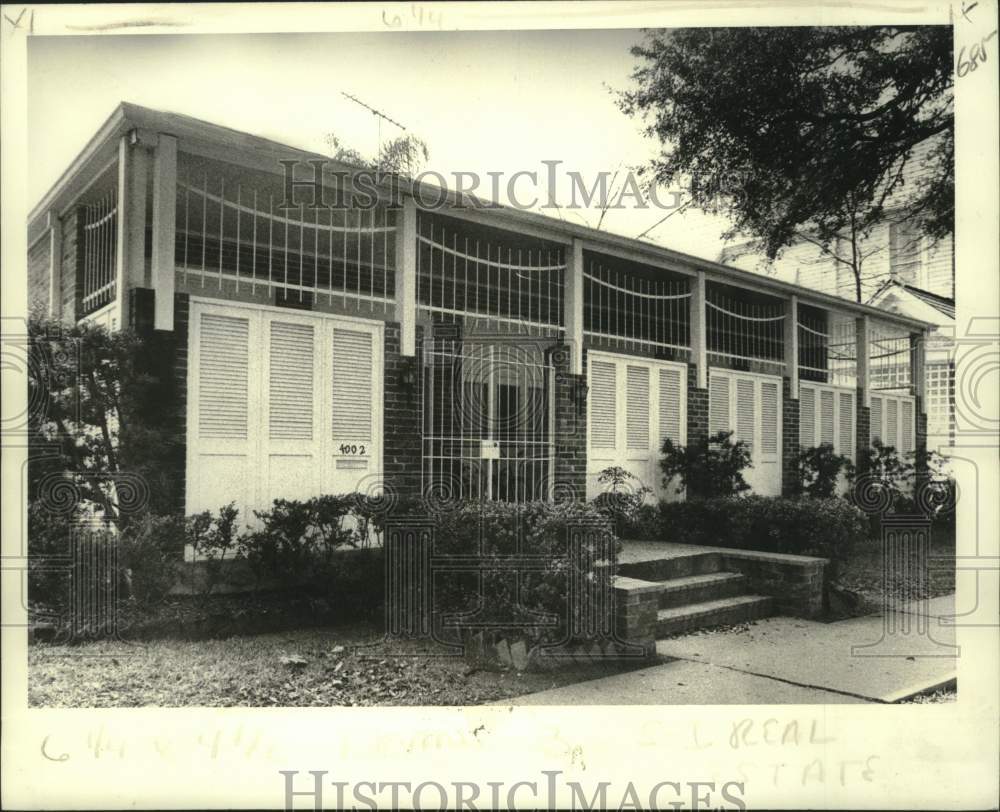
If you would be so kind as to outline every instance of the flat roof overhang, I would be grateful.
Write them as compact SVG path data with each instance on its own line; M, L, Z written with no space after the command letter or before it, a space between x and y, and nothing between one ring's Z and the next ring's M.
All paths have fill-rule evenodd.
M609 233L535 212L511 208L400 176L396 181L402 194L421 200L444 197L443 214L525 233L568 245L579 239L586 250L606 253L683 274L704 273L707 280L764 292L783 298L797 296L802 303L845 314L875 318L916 332L934 329L934 324L810 289L647 242ZM61 216L97 174L116 158L121 137L136 129L139 138L155 144L156 133L165 133L177 138L180 151L278 174L281 160L320 160L348 176L364 171L350 165L334 162L327 156L180 114L155 110L123 101L28 214L28 242L29 246L45 232L47 213L54 212Z

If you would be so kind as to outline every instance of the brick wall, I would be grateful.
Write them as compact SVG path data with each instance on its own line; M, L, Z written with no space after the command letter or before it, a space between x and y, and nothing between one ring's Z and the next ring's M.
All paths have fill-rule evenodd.
M924 479L928 474L927 456L928 444L927 439L928 421L923 398L918 396L914 398L915 412L915 443L916 469L915 474L918 480Z
M49 231L46 231L43 237L36 242L29 250L27 260L28 282L28 311L47 313L49 293L50 243Z
M421 438L422 434L421 417L422 367L418 360L422 357L423 328L417 327L417 349L415 358L406 358L401 355L401 340L399 323L387 322L385 328L384 352L383 421L383 479L387 489L404 498L419 496L421 487ZM413 385L407 385L403 379L408 372L414 377Z
M738 572L746 576L749 587L755 593L773 597L779 613L797 617L813 618L822 614L824 599L824 583L826 575L827 559L755 551L725 550L722 559L723 570Z
M171 372L177 394L174 416L175 436L178 452L178 469L175 473L177 489L177 510L183 513L186 509L186 450L187 410L187 382L189 351L188 342L190 307L189 294L174 294L174 331L170 334L172 362Z
M870 445L870 432L871 428L870 407L864 406L863 388L858 387L856 395L857 411L856 436L856 464L858 473L863 473L862 466Z
M688 364L687 394L687 440L689 444L708 437L708 422L709 394L707 389L697 389L697 370L695 364Z
M587 379L585 366L582 374L574 375L569 372L570 352L567 346L561 345L551 350L550 357L555 370L554 415L555 430L554 447L553 496L555 500L574 499L586 499L587 443L587 402L586 393Z
M782 386L782 495L786 496L793 495L799 492L801 484L796 460L800 450L799 441L799 400L790 397L791 383L790 378L784 377Z

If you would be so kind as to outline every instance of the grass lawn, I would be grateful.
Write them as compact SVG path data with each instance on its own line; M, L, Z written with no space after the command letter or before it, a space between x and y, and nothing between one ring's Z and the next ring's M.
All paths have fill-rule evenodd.
M567 666L557 671L535 673L476 669L463 657L409 656L428 652L427 645L411 641L385 641L377 628L354 625L196 641L159 640L145 643L97 642L71 646L36 644L29 647L28 703L35 707L103 707L417 705L465 705L480 704L594 678L638 667L639 663L608 662Z

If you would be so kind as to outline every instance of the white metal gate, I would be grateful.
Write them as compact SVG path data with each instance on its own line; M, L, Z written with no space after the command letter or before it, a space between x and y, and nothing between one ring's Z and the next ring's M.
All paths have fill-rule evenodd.
M424 360L423 448L422 474L425 494L432 489L442 499L482 499L513 502L547 499L551 496L553 416L552 407L553 371L542 344L523 339L499 340L456 339L435 337L425 343Z
M709 434L713 435L721 431L733 431L732 441L744 441L750 448L753 467L745 470L743 475L753 492L762 495L780 495L782 478L781 463L782 441L782 377L716 369L712 369L709 378Z
M599 473L609 466L619 466L629 471L644 485L651 488L657 497L676 498L676 486L664 488L659 464L663 442L668 437L677 445L686 444L687 365L625 355L588 351L587 360L589 394L587 488L588 498L593 498L603 489L596 479Z
M252 521L252 511L266 509L275 498L301 499L324 493L341 493L366 489L381 470L382 324L278 308L193 299L190 313L187 425L187 512L214 509L235 500L243 518Z

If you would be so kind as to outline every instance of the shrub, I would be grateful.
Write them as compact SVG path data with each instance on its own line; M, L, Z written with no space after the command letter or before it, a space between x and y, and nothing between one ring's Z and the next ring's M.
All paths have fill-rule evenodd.
M664 537L672 541L694 544L824 557L831 560L832 566L827 568L827 577L835 578L839 564L848 558L854 546L867 538L867 530L862 512L845 500L836 498L798 498L750 496L741 498L721 498L661 504L660 509Z
M687 491L688 495L704 498L734 496L750 489L742 475L742 471L752 466L750 452L745 443L731 440L732 432L720 432L710 437L702 438L686 446L675 445L669 438L664 441L662 449L663 457L659 463L664 475L664 486L669 487L674 480L678 480L677 492Z
M650 488L642 485L632 473L619 466L604 468L598 475L598 483L610 487L590 502L610 518L619 536L623 535L628 527L633 523L648 494L652 492Z
M839 476L843 472L849 481L854 475L854 465L848 457L836 454L832 445L825 443L819 446L803 450L799 453L796 461L803 492L810 497L831 497L835 495Z
M131 522L118 538L118 561L128 585L129 596L136 606L145 609L152 609L165 598L176 580L176 562L180 560L186 528L184 518L177 516L157 516L146 514Z
M436 619L471 612L476 623L486 624L491 631L512 627L530 642L555 642L570 639L573 628L586 628L586 604L579 600L571 601L572 582L590 582L595 575L587 570L585 562L572 557L569 542L571 531L583 527L595 528L616 546L608 517L591 505L568 501L563 503L532 502L523 504L464 502L447 506L436 514L435 556L475 565L500 564L503 557L527 554L539 560L539 570L522 573L484 570L480 586L475 572L447 574L434 581L434 606ZM592 543L583 556L601 553ZM467 623L467 631L476 628Z
M189 516L186 521L185 530L188 542L198 557L203 560L206 577L202 595L206 598L221 581L224 563L227 555L231 553L234 557L237 553L240 537L240 532L237 526L239 511L232 502L220 508L218 517L213 518L211 512L207 511Z

